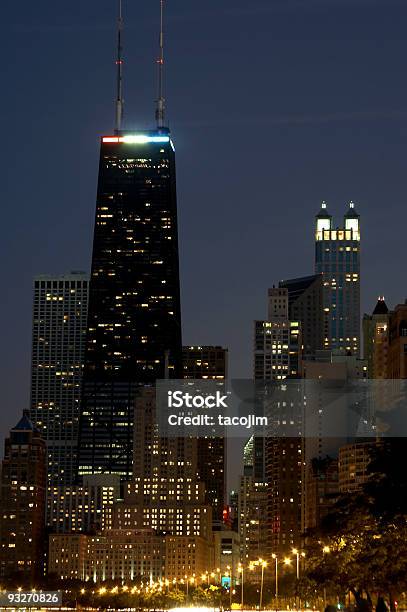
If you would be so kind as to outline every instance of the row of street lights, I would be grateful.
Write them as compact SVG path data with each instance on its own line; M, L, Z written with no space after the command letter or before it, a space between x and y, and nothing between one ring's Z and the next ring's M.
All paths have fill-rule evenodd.
M260 594L259 609L262 610L263 604L264 573L267 566L267 562L261 558L257 560L249 563L249 569L254 571L255 567L261 567L261 577ZM271 556L274 561L275 575L275 598L277 603L279 592L278 588L279 572L278 570L279 558L274 552ZM300 577L300 559L305 557L305 553L293 547L292 553L296 558L296 577L298 581ZM238 569L241 575L241 608L244 609L244 568L240 563ZM292 562L291 557L285 557L282 561L285 566L290 566Z
M164 580L141 582L140 587L123 585L121 588L122 592L129 592L133 594L149 593L158 591L161 592L165 589L168 591L171 585L177 589L179 585L185 586L187 599L189 596L189 585L194 586L199 583L199 577L194 574L189 576L187 574L181 578L176 578ZM238 564L237 570L240 575L241 593L241 608L244 609L244 595L245 569L252 571L258 566L261 570L261 578L259 607L261 611L263 607L264 576L268 563L264 559L260 558L256 560L249 562L247 568L241 563ZM277 604L279 592L278 588L279 574L279 565L280 559L284 566L289 566L293 563L290 557L279 558L276 554L272 554L275 570L275 596ZM202 583L207 582L209 588L212 579L217 578L220 588L222 588L222 571L219 567L212 571L205 571L200 577ZM296 558L296 576L298 581L300 577L300 559L305 557L305 553L293 547L292 553ZM119 587L116 586L110 589L104 586L95 589L92 593L97 593L102 596L109 593L114 594L119 592ZM227 565L226 576L230 578L229 590L230 594L230 603L232 603L233 583L233 572L231 566ZM330 548L325 546L322 553L326 554L330 552ZM83 596L86 591L83 587L80 591Z

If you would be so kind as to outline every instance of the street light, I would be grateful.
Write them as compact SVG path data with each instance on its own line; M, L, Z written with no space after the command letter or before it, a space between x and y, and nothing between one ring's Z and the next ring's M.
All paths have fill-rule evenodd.
M226 573L225 571L225 576L230 578L229 585L229 598L230 610L232 607L232 575L230 571L230 567L228 564L227 569Z
M324 609L326 608L327 601L326 592L326 588L324 584L323 591ZM325 545L322 550L323 550L323 555L329 554L331 551L331 550L330 546L326 545Z
M296 557L296 577L298 581L300 577L300 556L303 557L305 557L305 553L304 552L300 552L298 549L294 548L293 547L292 552Z
M275 561L275 594L276 604L276 608L277 610L278 592L278 559L277 555L273 553L272 556L272 557Z
M260 596L260 600L259 609L262 610L263 598L264 575L264 570L268 563L260 558L258 562L261 566L261 583Z
M241 575L241 608L243 611L244 607L244 568L242 564L240 562L238 566L238 571Z

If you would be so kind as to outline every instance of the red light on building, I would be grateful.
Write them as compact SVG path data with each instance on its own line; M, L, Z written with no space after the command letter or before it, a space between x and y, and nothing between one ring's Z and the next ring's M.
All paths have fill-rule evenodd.
M231 515L231 510L230 506L225 506L222 513L223 523L228 526L230 527L232 522Z

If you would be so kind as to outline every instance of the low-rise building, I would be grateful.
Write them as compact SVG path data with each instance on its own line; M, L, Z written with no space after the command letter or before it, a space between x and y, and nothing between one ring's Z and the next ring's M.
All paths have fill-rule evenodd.
M214 555L214 567L219 569L223 577L224 576L231 576L234 584L238 576L238 569L240 562L240 541L239 534L234 531L220 527L220 528L213 531Z
M49 540L49 550L48 571L57 575L62 579L74 579L93 582L116 581L123 583L140 580L149 581L178 578L187 575L200 575L208 569L208 562L211 558L211 545L205 538L197 537L159 535L148 529L140 530L112 529L99 534L51 534Z

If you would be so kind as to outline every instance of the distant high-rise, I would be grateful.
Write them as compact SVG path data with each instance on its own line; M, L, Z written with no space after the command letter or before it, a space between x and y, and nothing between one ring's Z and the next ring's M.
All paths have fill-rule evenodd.
M254 465L260 477L261 453L264 452L264 470L268 496L268 552L287 553L292 547L300 545L303 465L302 454L303 442L300 436L301 424L295 423L298 428L298 437L279 437L271 435L265 439L253 438ZM272 288L268 292L268 321L255 321L254 362L254 377L256 381L273 381L277 383L290 379L300 378L302 370L302 347L301 322L289 320L289 293L287 288Z
M305 490L304 511L304 530L314 529L320 526L322 520L332 509L338 498L339 493L338 474L338 461L326 455L323 459L317 458L313 458L308 465Z
M373 440L371 441L363 441L351 443L344 446L340 447L339 452L338 464L339 482L339 489L340 493L353 493L360 492L369 478L368 467L372 459L372 451L381 443Z
M273 288L268 290L268 321L255 321L254 356L254 380L282 380L288 377L299 378L300 373L302 353L301 326L299 321L290 321L288 310L288 290L284 288Z
M365 314L363 320L364 344L364 350L368 365L369 373L369 378L380 379L407 379L407 303L396 305L392 311L389 310L383 298L379 298L372 315Z
M397 304L390 316L389 330L388 378L395 379L403 379L407 378L407 301L403 304Z
M363 335L364 357L367 361L368 373L368 377L374 379L386 379L388 375L389 328L389 324L391 313L388 308L383 297L379 297L376 305L371 315L365 314L363 318Z
M46 444L40 433L29 419L25 412L17 425L13 428L5 442L4 458L1 466L0 511L0 577L15 577L19 574L26 579L43 577L45 545L46 464Z
M351 202L344 218L343 226L339 228L334 228L332 218L327 209L325 201L316 217L315 239L316 243L315 258L315 273L323 275L324 291L324 307L325 319L324 342L325 348L332 349L337 349L344 353L358 355L360 350L360 217Z
M227 377L228 350L220 346L183 346L183 378L194 379L223 380Z
M268 484L265 479L263 462L264 456L264 449L260 446L261 465L256 464L255 449L255 443L263 442L262 438L251 437L245 445L243 458L244 470L243 474L240 478L240 487L238 497L238 531L240 538L241 561L247 563L254 559L266 557L268 552L269 526L266 519L269 505Z
M320 350L324 349L323 279L321 274L316 275L286 280L280 282L278 287L287 289L288 293L288 315L290 320L301 322L303 353L304 358L315 355Z
M47 443L48 461L48 487L69 486L74 482L77 457L77 445L79 414L80 390L83 367L88 302L89 276L81 272L73 272L62 276L38 276L34 280L31 387L31 402L30 417L41 432Z
M199 478L205 485L207 503L212 507L214 521L221 521L225 503L225 490L226 486L225 477L226 443L225 437L208 438L198 438L198 458L197 465ZM183 377L189 379L220 380L227 379L228 350L219 346L184 346L183 351Z

